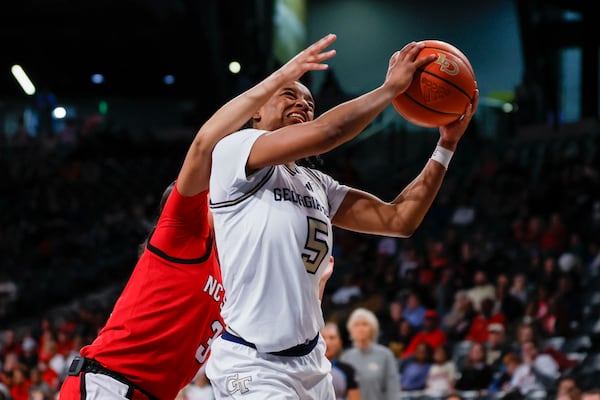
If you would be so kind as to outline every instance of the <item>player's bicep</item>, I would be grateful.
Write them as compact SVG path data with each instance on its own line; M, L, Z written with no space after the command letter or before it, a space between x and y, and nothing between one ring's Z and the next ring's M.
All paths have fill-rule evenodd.
M357 232L389 236L407 237L411 234L405 231L404 224L394 205L383 201L375 196L366 192L355 189L350 189L344 199L337 211L332 221L335 226Z
M320 154L333 148L337 144L336 140L336 132L325 124L317 121L313 121L306 123L293 125L282 128L275 131L265 133L258 138L253 145L246 163L246 170L251 171L269 166L285 164L310 156Z

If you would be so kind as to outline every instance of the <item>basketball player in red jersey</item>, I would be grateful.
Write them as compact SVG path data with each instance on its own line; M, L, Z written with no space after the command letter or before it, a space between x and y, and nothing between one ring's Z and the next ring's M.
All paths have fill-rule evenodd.
M208 210L208 186L213 148L221 138L237 130L286 82L296 80L308 71L328 69L322 62L336 55L334 50L323 51L336 39L335 35L327 35L297 55L277 71L252 88L225 104L201 127L189 149L180 171L153 231L124 290L116 303L109 319L94 341L81 349L80 356L73 360L59 394L59 400L86 399L173 400L181 388L191 381L210 353L210 344L224 331L224 323L220 315L224 294Z

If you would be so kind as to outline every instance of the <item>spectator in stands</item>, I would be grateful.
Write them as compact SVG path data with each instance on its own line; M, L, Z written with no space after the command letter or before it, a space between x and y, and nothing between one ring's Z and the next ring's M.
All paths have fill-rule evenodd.
M480 269L475 272L473 279L473 286L468 290L467 294L473 306L473 309L478 313L481 309L481 304L484 298L488 298L493 299L495 296L495 287L489 282L487 274L485 271Z
M520 301L524 307L526 303L528 298L528 293L526 273L520 272L513 276L511 285L509 289L509 292L512 296Z
M499 274L496 286L496 293L494 301L494 311L496 312L500 311L505 317L507 324L511 321L514 321L523 316L525 308L525 303L521 302L521 300L511 294L508 284L508 278L504 273ZM505 279L504 283L500 283L501 278Z
M12 353L18 356L21 354L22 350L21 344L17 338L16 334L14 329L6 329L4 332L1 344L1 348L0 355L4 357L8 354Z
M414 291L408 294L403 312L403 317L412 325L415 330L419 330L423 327L424 319L426 308L422 305L420 296Z
M559 212L553 212L550 217L550 220L547 228L543 232L540 239L540 248L551 251L555 254L565 248L568 233L566 225L563 223L561 215Z
M50 399L54 392L48 383L43 380L41 373L37 367L29 369L30 388L29 389L31 394L35 391L42 395L43 399Z
M489 388L489 392L493 394L495 393L504 392L506 393L515 392L515 397L521 397L520 392L516 389L511 388L511 381L514 373L521 363L521 360L515 352L511 352L504 355L502 358L500 366L497 368L492 367L496 372L493 381Z
M352 348L345 350L340 357L341 361L346 362L353 366L356 371L361 393L361 399L396 400L400 389L399 385L400 379L395 358L390 349L378 343L377 339L379 335L379 321L373 312L364 308L357 308L350 315L347 322L347 326L352 342Z
M568 376L563 376L559 379L558 384L556 396L556 400L581 400L582 392L574 376L570 376L566 375Z
M487 351L487 363L497 371L503 363L504 357L507 353L516 352L516 347L514 346L508 341L504 325L497 323L492 323L488 325L488 337L485 343Z
M425 312L425 323L422 331L416 333L401 356L405 359L413 355L417 348L418 344L423 342L428 344L431 349L436 349L437 347L445 345L447 342L446 336L444 332L439 326L439 315L436 310L430 309Z
M22 352L19 356L19 362L24 365L29 369L37 366L38 361L37 344L35 340L31 334L27 334L23 339L21 344Z
M27 371L24 367L20 366L19 367L12 369L11 380L9 385L10 393L12 400L29 400L29 390L31 383L27 375Z
M398 325L398 330L397 332L388 343L388 347L392 350L395 356L398 360L402 360L402 355L405 350L409 345L416 333L414 329L410 323L406 320L402 318Z
M481 302L480 312L476 315L466 336L465 339L481 343L485 343L488 339L489 329L489 325L494 324L506 325L506 319L503 313L500 311L494 313L493 309L494 305L494 302L492 298L484 298Z
M433 350L433 362L427 376L426 383L425 394L431 397L439 397L451 393L454 389L457 377L457 369L454 362L449 355L447 345L439 346Z
M321 332L327 346L325 355L332 364L332 368L331 372L334 389L337 400L360 400L360 389L356 377L356 373L354 367L348 363L338 360L343 350L343 345L337 324L333 322L327 322Z
M463 340L469 330L473 320L476 314L473 309L472 303L469 299L467 292L463 290L458 290L455 294L451 310L442 320L442 328L446 334L449 340L456 341Z
M535 283L539 286L545 286L548 290L549 294L551 295L556 292L558 281L559 276L559 272L556 265L556 259L552 255L548 255L543 258L541 275L538 278L538 282Z
M380 342L383 344L387 344L392 341L397 341L400 330L400 324L405 320L402 315L404 306L401 299L395 299L388 303L387 308L388 313L385 318L381 318L381 337Z
M562 306L557 312L562 312L565 319L564 324L567 325L563 329L559 329L559 335L568 336L570 333L567 328L580 323L582 319L582 314L583 306L581 296L580 284L576 284L574 280L579 280L579 276L566 273L560 276L558 282L557 295L557 302Z
M472 342L468 353L462 364L458 366L461 375L456 384L456 389L464 391L479 391L483 394L486 392L493 380L493 376L494 372L491 366L486 363L487 357L485 345L478 342Z
M338 306L348 305L361 298L362 294L362 290L356 281L355 277L352 273L348 272L343 275L342 285L334 291L330 298L332 303Z
M538 348L536 342L532 340L526 340L521 345L521 355L522 363L515 371L510 384L510 388L517 388L524 396L533 391L540 390L548 391L555 389L555 385L560 375L559 367L555 360L550 355L541 353Z
M419 342L412 356L405 360L402 364L400 371L400 387L402 391L410 391L425 390L427 379L431 365L431 356L432 348L425 342Z

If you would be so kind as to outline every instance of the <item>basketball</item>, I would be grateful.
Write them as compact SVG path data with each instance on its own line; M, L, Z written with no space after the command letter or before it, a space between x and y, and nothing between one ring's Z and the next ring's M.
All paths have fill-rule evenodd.
M469 60L458 48L446 42L438 40L424 40L425 46L418 54L418 58L432 54L436 54L437 58L432 62L417 70L411 84L407 90L393 100L393 105L397 112L412 124L423 127L430 128L447 125L457 120L465 111L472 100L474 91L477 87L475 75Z

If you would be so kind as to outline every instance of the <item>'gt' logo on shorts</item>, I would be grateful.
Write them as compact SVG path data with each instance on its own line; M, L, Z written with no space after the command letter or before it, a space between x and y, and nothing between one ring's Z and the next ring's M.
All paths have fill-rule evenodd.
M226 378L226 387L229 394L233 394L238 391L243 394L249 391L247 386L247 382L252 381L252 377L250 376L243 377L239 378L239 374L234 374Z

